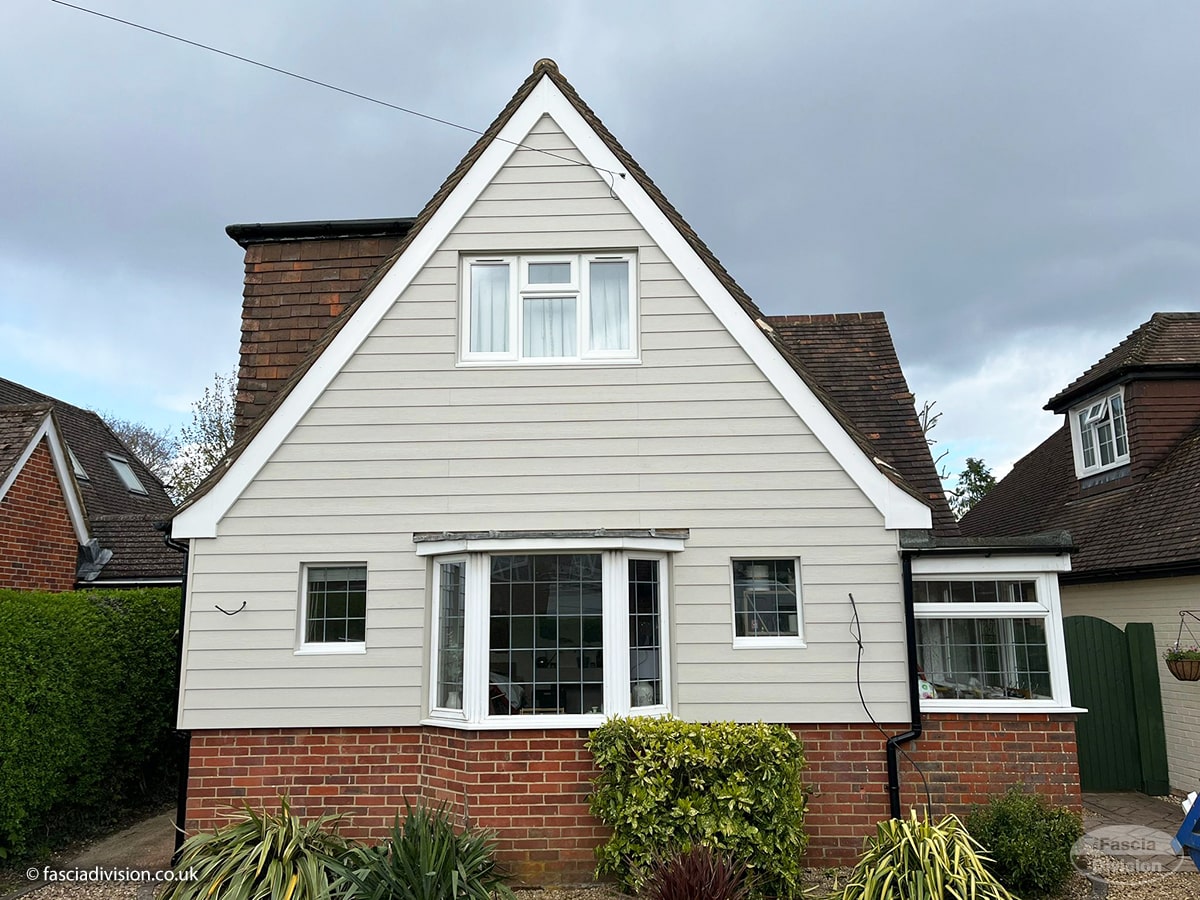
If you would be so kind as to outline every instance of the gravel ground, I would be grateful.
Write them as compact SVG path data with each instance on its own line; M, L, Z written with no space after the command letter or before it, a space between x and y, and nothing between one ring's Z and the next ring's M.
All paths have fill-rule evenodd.
M1144 876L1139 884L1114 883L1095 891L1092 881L1081 873L1074 875L1059 899L1064 900L1088 900L1093 897L1108 900L1200 900L1200 875L1189 862L1177 872L1161 876ZM109 882L89 885L49 885L22 895L21 900L152 900L152 886L123 882ZM517 891L518 900L619 900L626 897L610 885L596 885L585 887ZM808 870L805 881L806 895L814 899L827 896L833 888L839 870ZM1103 858L1092 862L1093 869L1103 871L1106 865Z

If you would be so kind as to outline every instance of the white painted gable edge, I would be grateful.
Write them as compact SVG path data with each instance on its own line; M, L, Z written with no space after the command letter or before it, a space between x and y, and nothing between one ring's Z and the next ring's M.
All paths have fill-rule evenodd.
M214 538L221 519L430 258L544 114L551 117L591 165L601 170L623 172L623 165L548 76L544 75L418 234L213 488L174 518L172 532L175 538ZM609 177L611 188L786 401L882 515L887 529L931 528L931 509L885 476L784 359L634 177Z
M0 486L0 502L4 499L43 437L47 438L60 489L67 504L68 514L80 545L86 545L90 539L87 523L82 504L77 492L73 471L51 412L47 411L42 423L25 448L5 480Z

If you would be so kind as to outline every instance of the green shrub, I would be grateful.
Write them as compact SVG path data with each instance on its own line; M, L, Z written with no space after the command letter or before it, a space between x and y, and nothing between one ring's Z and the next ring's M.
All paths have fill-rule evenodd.
M43 850L51 830L61 839L84 825L110 817L124 808L169 796L177 755L173 737L177 682L177 634L180 596L178 588L125 591L48 593L0 591L0 856L19 856Z
M1024 897L1046 896L1055 893L1065 882L1073 870L1071 848L1083 833L1080 816L1068 809L1051 807L1041 796L1013 788L1006 794L993 800L987 806L975 807L967 819L967 826L973 837L985 847L992 859L988 867L1009 889Z
M376 847L353 847L334 868L339 873L334 892L358 900L488 900L494 897L513 898L494 859L494 842L489 832L457 831L445 806L432 810L420 805L413 807L406 804L406 817L402 825L397 816L389 842Z
M653 866L644 884L642 895L646 900L746 900L750 889L747 866L729 860L726 856L705 846L694 846L690 850L662 859Z
M720 723L698 724L671 718L613 718L592 733L588 745L601 772L591 802L592 813L613 830L612 838L597 850L599 875L613 874L626 889L639 889L657 858L696 846L711 847L747 864L756 892L791 898L799 892L801 857L807 842L803 826L806 797L801 781L804 758L801 742L784 725Z
M982 848L974 841L956 817L950 815L937 824L918 818L914 810L909 820L889 820L878 823L876 836L867 840L863 854L844 887L834 895L839 900L986 900L1016 900L985 867L986 858L978 853Z
M306 823L292 812L287 798L281 798L279 813L257 813L247 806L242 818L210 832L200 832L185 840L175 872L194 874L190 880L177 880L168 883L158 900L329 900L333 879L330 867L346 850L346 844L333 830L334 816L323 816Z

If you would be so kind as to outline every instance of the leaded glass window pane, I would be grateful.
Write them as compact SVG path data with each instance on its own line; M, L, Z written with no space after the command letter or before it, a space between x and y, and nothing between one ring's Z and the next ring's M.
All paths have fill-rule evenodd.
M461 710L463 706L463 671L465 628L465 563L461 561L440 563L439 574L437 706L441 708Z
M794 559L733 560L735 634L739 637L758 637L799 636L799 616L796 563Z
M660 580L658 561L649 559L629 559L628 566L630 672L630 695L632 708L657 705L663 702Z

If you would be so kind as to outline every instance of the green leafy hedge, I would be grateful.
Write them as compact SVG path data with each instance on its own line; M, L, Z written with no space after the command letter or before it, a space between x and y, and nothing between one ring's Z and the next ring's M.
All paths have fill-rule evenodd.
M592 733L588 744L601 771L591 802L592 813L614 830L611 839L598 850L598 874L614 874L626 889L638 890L658 858L699 845L719 850L749 867L756 893L788 898L797 896L807 837L803 828L806 798L800 775L805 764L802 742L784 725L720 723L700 724L669 718L613 718Z
M1032 898L1050 896L1058 892L1074 869L1072 847L1083 834L1082 820L1078 814L1066 808L1051 806L1041 795L1025 792L1018 786L984 806L973 807L967 821L967 827L974 838L985 847L992 859L987 866L1006 887L1023 897Z
M176 757L173 735L177 682L177 638L180 593L179 589L47 593L0 591L0 859L44 850L51 836L64 837L61 829L103 819L124 808L162 795L174 776Z

